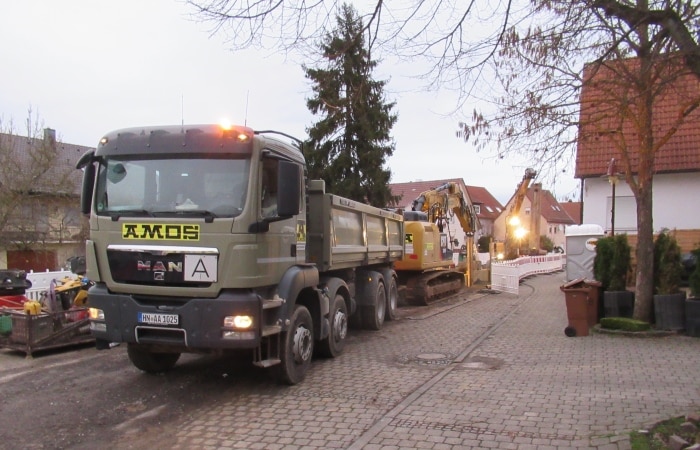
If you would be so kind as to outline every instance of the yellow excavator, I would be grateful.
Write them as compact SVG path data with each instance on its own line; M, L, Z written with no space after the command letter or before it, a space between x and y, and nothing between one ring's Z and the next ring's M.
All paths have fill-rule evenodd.
M531 168L527 168L520 183L517 187L509 213L506 219L506 234L505 241L506 247L505 249L507 257L511 256L513 243L518 233L517 232L520 227L520 220L519 216L521 208L531 182L536 177L537 172ZM516 238L519 240L522 236Z
M411 305L426 305L440 298L460 290L465 285L465 268L456 268L451 256L446 258L443 253L443 225L450 214L455 214L465 234L472 235L476 231L478 220L472 206L466 200L457 183L450 182L420 194L413 202L411 211L404 212L405 226L405 251L403 259L395 263L395 269L401 281L403 301ZM467 246L467 259L472 258L472 249Z

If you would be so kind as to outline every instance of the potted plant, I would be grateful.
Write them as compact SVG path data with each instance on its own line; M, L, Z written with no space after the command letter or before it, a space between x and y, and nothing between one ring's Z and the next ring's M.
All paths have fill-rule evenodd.
M674 236L668 233L668 230L664 229L658 235L654 243L654 283L655 293L653 299L656 328L667 330L682 330L685 326L685 293L680 290L680 282L683 269L681 262L681 250Z
M690 295L685 302L685 331L688 336L700 337L700 246L694 250L692 252L695 258L695 267L689 278L689 283Z
M626 283L631 261L631 250L625 233L598 239L596 246L596 255L594 259L594 274L597 281L601 282L603 291L603 309L606 317L633 317L634 292L626 290Z

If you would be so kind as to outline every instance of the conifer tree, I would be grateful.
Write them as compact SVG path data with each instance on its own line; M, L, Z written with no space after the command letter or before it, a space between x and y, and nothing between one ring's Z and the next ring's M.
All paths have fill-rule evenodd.
M309 139L304 145L310 178L325 180L327 191L345 197L379 207L385 207L395 203L388 186L392 171L384 168L387 157L393 155L394 145L390 132L397 119L396 115L391 113L396 103L388 103L384 100L383 89L387 82L372 80L372 72L378 63L372 60L365 44L362 22L353 7L345 4L337 18L337 28L326 36L320 46L326 68L304 68L306 77L313 82L313 97L307 100L307 107L314 115L321 116L320 120L307 130Z

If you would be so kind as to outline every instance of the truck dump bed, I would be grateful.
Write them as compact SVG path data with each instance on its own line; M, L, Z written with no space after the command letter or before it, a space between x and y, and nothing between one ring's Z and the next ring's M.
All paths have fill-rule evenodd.
M325 183L320 180L309 181L307 237L306 249L307 261L316 264L320 272L379 264L384 264L402 259L404 251L404 223L401 215L331 194L325 193Z

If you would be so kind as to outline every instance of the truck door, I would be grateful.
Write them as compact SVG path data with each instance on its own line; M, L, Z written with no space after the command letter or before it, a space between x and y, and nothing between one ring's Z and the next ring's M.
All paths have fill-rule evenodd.
M266 277L270 277L271 282L276 283L289 267L304 259L304 255L299 255L297 243L297 220L305 216L298 214L293 216L279 217L278 212L278 202L280 198L279 185L279 167L281 160L272 155L263 157L261 167L261 180L259 206L261 220L269 221L269 231L265 233L259 233L260 256L258 262L261 273L265 273ZM284 163L289 164L286 160Z

